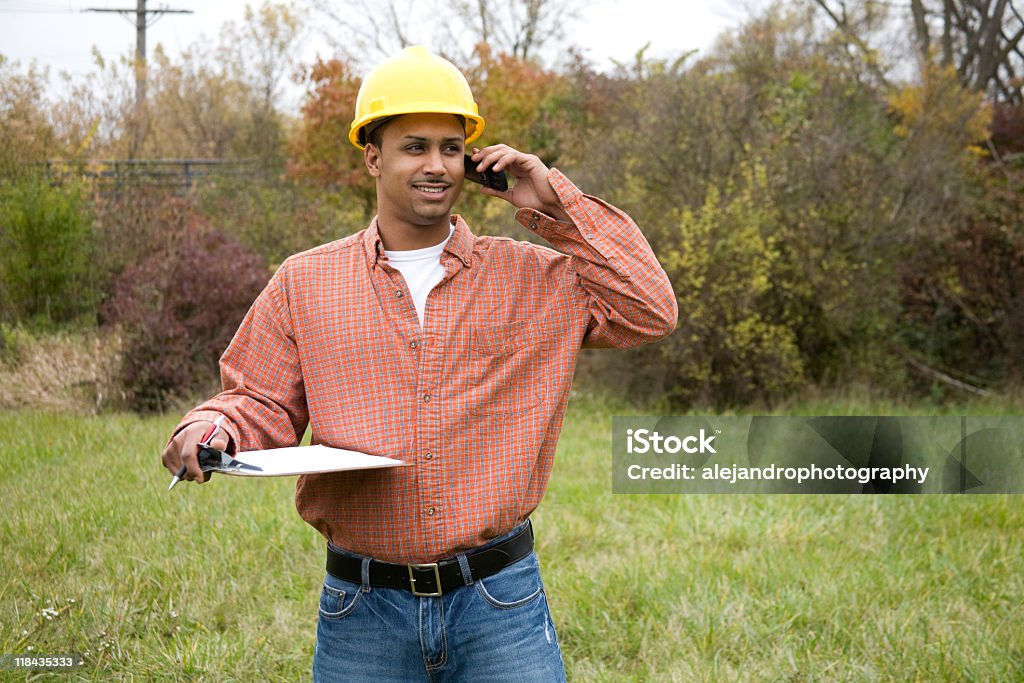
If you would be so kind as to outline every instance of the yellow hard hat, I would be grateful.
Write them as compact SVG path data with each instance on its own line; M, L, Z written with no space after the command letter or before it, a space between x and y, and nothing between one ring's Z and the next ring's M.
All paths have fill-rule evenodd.
M364 79L357 96L354 119L350 127L349 141L361 150L365 141L360 139L360 131L372 121L396 115L414 113L450 113L462 117L465 123L466 143L472 142L480 136L485 126L465 76L450 62L432 53L424 46L411 46L376 66Z

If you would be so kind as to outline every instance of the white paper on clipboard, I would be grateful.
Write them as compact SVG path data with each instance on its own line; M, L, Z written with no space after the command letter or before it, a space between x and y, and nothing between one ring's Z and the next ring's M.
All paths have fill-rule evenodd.
M242 476L284 476L407 466L411 464L400 460L320 445L313 445L243 452L235 455L234 460L259 467L260 471L245 469L214 469L210 471L226 474Z

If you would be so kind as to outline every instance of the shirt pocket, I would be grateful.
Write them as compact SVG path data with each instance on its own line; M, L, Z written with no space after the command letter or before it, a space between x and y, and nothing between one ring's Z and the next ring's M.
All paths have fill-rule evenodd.
M470 379L471 387L467 395L469 412L475 415L499 415L520 412L536 406L541 398L541 349L540 326L536 321L521 320L498 325L473 327L470 331L469 368L472 374Z

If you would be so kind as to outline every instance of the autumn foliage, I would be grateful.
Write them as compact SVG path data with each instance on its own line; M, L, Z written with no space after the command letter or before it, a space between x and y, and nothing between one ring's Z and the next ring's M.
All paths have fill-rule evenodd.
M322 187L346 187L367 190L373 186L366 174L361 158L348 142L348 135L361 78L355 75L349 66L337 59L319 60L309 68L303 77L309 88L296 133L289 146L288 172L293 177L309 180Z
M707 54L651 59L641 50L632 62L601 69L570 48L549 60L487 40L452 47L449 56L467 75L487 126L477 146L506 142L564 170L582 189L628 211L648 238L675 286L682 318L678 330L659 344L619 354L583 354L582 376L618 393L675 406L770 406L814 389L859 385L896 396L961 397L963 392L1012 391L1024 381L1024 175L1024 111L1018 102L993 101L992 91L973 87L960 70L923 55L918 68L887 79L877 53L851 37L854 26L825 30L806 6L779 4L724 35ZM375 212L375 187L347 136L362 75L369 66L341 53L300 68L305 94L296 117L273 110L273 94L295 25L287 21L261 54L247 55L231 46L281 21L266 13L245 31L228 34L216 56L197 47L177 60L154 56L151 100L164 114L149 120L137 150L123 64L105 64L93 79L72 88L73 97L48 110L37 72L19 73L0 59L0 165L6 225L0 227L3 323L48 314L59 324L96 315L127 330L124 384L139 408L156 409L214 379L216 358L267 276L288 254L360 230ZM134 151L148 155L203 154L254 160L257 172L213 179L170 201L147 193L48 203L67 215L64 273L83 272L83 254L94 253L88 293L78 276L53 279L60 291L83 290L72 307L47 307L44 281L26 265L42 234L57 239L45 212L11 218L34 196L17 176L28 159L55 156L84 160ZM477 233L537 239L518 228L507 205L467 187L456 207ZM66 191L51 185L40 196Z
M259 257L231 236L213 228L185 202L171 199L160 206L157 218L160 233L175 236L156 247L148 256L123 271L113 283L111 295L102 308L106 322L120 324L126 331L121 383L131 402L139 411L166 410L175 399L184 399L198 391L209 390L212 378L217 377L217 362L249 307L270 276L269 270Z

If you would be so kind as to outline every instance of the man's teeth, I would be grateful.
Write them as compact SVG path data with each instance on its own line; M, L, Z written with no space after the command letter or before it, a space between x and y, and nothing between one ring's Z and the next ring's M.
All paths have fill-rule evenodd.
M432 186L432 187L423 186L419 186L418 190L419 189L427 192L434 193L439 193L444 191L445 187Z

